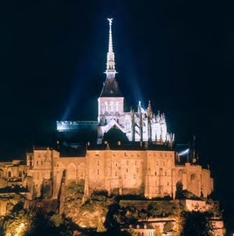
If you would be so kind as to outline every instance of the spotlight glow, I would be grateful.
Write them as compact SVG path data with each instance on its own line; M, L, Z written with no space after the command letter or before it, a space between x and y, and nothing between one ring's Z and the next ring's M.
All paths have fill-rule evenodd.
M183 156L188 154L190 149L189 148L185 150L180 152L181 153L178 153L179 156Z

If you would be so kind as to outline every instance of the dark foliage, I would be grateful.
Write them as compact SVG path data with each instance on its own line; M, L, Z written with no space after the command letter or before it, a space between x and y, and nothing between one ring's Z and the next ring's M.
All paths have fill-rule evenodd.
M211 227L210 223L209 223L207 214L205 213L198 212L194 211L190 212L185 212L184 214L185 222L182 234L180 235L185 236L211 236L212 234L210 233Z

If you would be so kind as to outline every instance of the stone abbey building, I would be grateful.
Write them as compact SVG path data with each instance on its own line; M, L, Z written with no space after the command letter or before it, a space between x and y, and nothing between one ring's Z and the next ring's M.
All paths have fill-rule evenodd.
M197 163L193 155L193 162L180 163L177 152L174 148L174 134L168 133L165 115L160 113L154 114L149 101L147 109L143 109L139 101L137 111L124 112L124 98L121 93L116 77L115 60L112 38L112 19L109 19L109 41L107 59L106 78L100 95L98 99L98 110L97 121L57 121L57 129L59 140L59 148L35 148L26 155L26 164L21 161L5 162L0 162L0 189L17 185L27 190L25 193L29 199L41 196L41 190L43 186L51 186L51 197L56 200L64 187L72 182L85 181L85 195L89 196L95 191L106 191L111 195L140 194L150 199L158 197L168 196L175 198L178 190L187 190L198 196L207 197L213 190L213 180L209 169L205 169ZM81 147L81 152L70 151L65 153L64 149L65 145L68 151L75 147L76 151ZM81 142L76 142L81 135Z

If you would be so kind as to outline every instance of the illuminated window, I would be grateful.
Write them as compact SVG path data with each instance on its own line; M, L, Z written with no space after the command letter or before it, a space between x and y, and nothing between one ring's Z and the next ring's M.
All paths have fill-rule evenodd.
M111 101L110 104L110 111L114 111L113 101Z
M116 101L115 106L117 113L119 110L119 103L120 102Z

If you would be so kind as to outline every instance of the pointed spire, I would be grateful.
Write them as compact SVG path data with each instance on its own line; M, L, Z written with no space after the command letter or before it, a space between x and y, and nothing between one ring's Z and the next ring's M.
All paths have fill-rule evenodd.
M109 54L111 52L113 52L113 48L112 35L112 22L113 18L108 18L109 24L109 41L108 50Z
M113 18L108 18L109 24L109 41L108 48L106 70L105 72L107 76L107 78L114 78L116 73L117 73L115 69L115 64L113 48L112 33L112 24Z
M153 114L152 110L151 103L152 102L148 101L148 109L147 107L148 117L151 118L152 118Z

